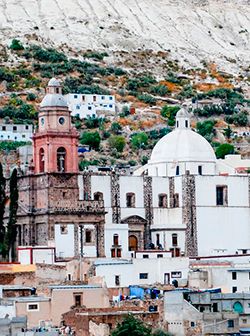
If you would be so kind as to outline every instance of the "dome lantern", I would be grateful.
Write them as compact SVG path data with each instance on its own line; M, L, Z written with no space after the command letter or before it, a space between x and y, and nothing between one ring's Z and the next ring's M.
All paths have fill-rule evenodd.
M176 125L175 125L178 130L178 128L183 129L189 129L190 127L190 116L187 110L187 106L185 105L184 104L178 112L177 111L176 118Z

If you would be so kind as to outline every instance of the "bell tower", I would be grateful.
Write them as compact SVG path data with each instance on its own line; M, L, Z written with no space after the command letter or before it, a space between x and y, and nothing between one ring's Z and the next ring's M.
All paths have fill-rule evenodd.
M71 124L71 118L67 103L62 94L62 88L59 81L53 77L49 82L46 90L46 94L41 103L38 119L38 131L33 135L34 163L34 170L36 174L41 173L61 172L72 173L78 173L78 143L79 135L75 128Z

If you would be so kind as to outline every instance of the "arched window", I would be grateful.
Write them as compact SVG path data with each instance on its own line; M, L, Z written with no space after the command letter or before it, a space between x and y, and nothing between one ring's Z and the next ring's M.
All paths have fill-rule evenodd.
M45 158L44 149L42 148L40 148L39 153L39 170L40 172L44 172L45 170Z
M132 235L130 236L129 237L129 251L137 251L138 249L138 240L136 236Z
M237 302L234 303L233 308L234 312L241 314L245 312L244 311L243 307L241 303L237 301Z
M158 199L158 205L159 207L166 208L167 206L167 195L165 194L159 194Z
M133 193L127 193L126 196L126 206L130 208L134 208L135 206L135 194Z
M97 201L102 201L103 199L103 193L99 192L95 192L94 195L94 200Z
M119 235L118 234L114 234L113 237L113 245L117 246L118 244L119 246Z
M64 147L60 147L59 149L58 147L57 154L57 166L58 172L65 172L66 170L66 149Z

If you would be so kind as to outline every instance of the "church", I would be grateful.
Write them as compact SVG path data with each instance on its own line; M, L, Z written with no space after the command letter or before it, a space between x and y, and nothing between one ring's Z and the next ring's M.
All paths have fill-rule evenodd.
M236 168L248 165L238 155L230 156L232 162L237 162L236 167L228 164L226 160L217 160L211 145L200 135L190 128L190 116L185 106L177 113L175 129L158 141L153 150L148 164L138 169L131 176L114 172L106 173L78 172L78 143L79 135L71 123L71 115L59 81L53 78L49 81L45 96L40 105L38 128L33 136L33 166L28 172L19 177L19 204L17 220L18 235L17 240L18 247L50 247L55 249L56 257L64 259L82 255L86 257L132 258L135 251L160 250L170 251L174 257L183 256L205 256L222 254L250 253L250 176Z

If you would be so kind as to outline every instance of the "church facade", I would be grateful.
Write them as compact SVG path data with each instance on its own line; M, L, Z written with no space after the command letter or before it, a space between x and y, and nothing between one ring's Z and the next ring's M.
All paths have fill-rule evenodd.
M34 160L34 167L28 174L19 177L18 246L49 246L55 248L57 256L63 258L71 258L80 254L90 257L129 258L133 255L134 251L156 249L171 251L172 256L201 256L222 254L250 253L250 177L246 174L231 173L216 159L213 149L207 141L190 128L190 118L184 106L176 115L176 128L158 142L153 150L148 164L138 169L132 176L120 174L116 172L104 173L78 172L78 158L77 154L78 134L71 124L69 108L61 92L61 85L55 78L49 82L46 94L41 104L38 129L33 138Z

